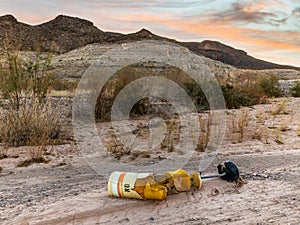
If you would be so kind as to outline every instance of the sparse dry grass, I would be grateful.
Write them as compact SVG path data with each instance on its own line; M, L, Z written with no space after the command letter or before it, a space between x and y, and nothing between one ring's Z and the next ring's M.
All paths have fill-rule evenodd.
M131 150L131 149L123 145L118 138L116 134L113 130L110 130L108 135L108 139L105 143L105 145L108 150L115 158L119 160L123 155L127 155L130 154Z
M196 148L196 150L200 152L204 152L209 142L209 137L211 129L212 120L212 116L209 112L209 114L203 115L204 114L200 115L199 116L200 132L198 142Z
M252 138L260 141L266 144L270 143L269 142L268 139L269 135L268 130L267 128L261 125L257 127L256 128L253 135L252 134Z
M270 115L266 113L262 110L259 110L256 114L255 116L257 120L256 121L256 122L261 124L265 124L266 121L270 119Z
M167 149L168 152L173 152L175 149L175 147L178 143L180 135L180 121L178 121L175 117L171 117L170 119L166 121L167 127L166 135L160 145L161 149Z
M287 100L283 100L283 101L278 102L272 110L271 108L270 114L274 116L279 115L285 115L289 114L289 111L287 109Z
M233 114L232 123L232 133L238 135L233 135L233 138L232 143L242 143L245 135L246 128L248 127L250 119L249 109L242 109L242 110L238 112Z
M47 104L34 103L30 104L28 103L19 108L19 110L9 109L2 114L0 121L0 139L3 144L7 146L23 146L27 145L32 146L38 146L51 144L53 140L58 138L59 132L59 117L58 113L54 110Z
M274 142L278 144L284 144L283 138L282 135L282 131L281 133L280 129L276 129L278 130L275 130L275 135Z
M283 120L281 124L280 123L280 127L279 130L283 132L285 132L289 130L288 121L287 120Z
M47 160L43 157L40 157L36 158L32 158L26 159L22 161L20 161L17 165L17 167L27 167L35 163L47 163L50 161L48 160Z

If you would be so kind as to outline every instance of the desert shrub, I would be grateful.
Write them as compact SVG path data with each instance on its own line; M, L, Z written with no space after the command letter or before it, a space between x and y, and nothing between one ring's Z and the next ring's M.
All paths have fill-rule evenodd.
M121 142L118 138L116 134L113 130L110 130L108 133L108 137L106 141L105 140L105 145L108 150L113 157L119 160L120 160L123 155L127 155L130 154L131 149L127 147L123 144Z
M291 89L291 93L293 97L300 97L300 81L298 81L294 84L296 85Z
M160 148L163 149L167 149L168 152L174 152L175 148L178 144L180 136L180 122L175 116L170 118L166 121L167 128L166 126L166 135L162 142L161 141Z
M44 157L40 157L38 158L33 158L27 159L20 161L17 165L17 167L27 167L35 163L48 163L49 161L50 160L46 160Z
M205 95L203 91L199 85L195 82L194 81L184 82L184 88L193 101L198 111L205 110L206 110L209 108L209 104Z
M246 129L248 127L250 119L251 119L250 117L249 110L247 109L243 109L237 114L233 114L232 123L232 133L235 134L233 133L237 134L237 140L233 140L233 143L239 142L240 144L243 140L245 135Z
M52 140L57 138L59 133L58 118L58 114L51 106L46 96L49 93L53 78L52 74L48 73L47 69L50 64L50 57L40 62L38 52L35 59L25 61L18 56L18 51L7 49L2 55L0 73L0 95L4 98L8 100L8 105L6 110L2 112L0 119L0 141L6 146L37 145L43 145L50 144Z
M114 100L117 95L125 86L139 78L150 76L160 76L171 80L182 87L192 99L198 111L199 112L209 109L209 103L201 87L193 79L177 68L166 65L158 65L155 63L143 63L142 65L137 64L126 67L117 72L105 85L97 100L95 111L96 118L97 120L106 121L110 120L110 113ZM251 73L241 74L244 79L240 79L233 84L222 84L221 87L223 93L227 108L232 109L240 108L242 106L249 106L265 102L266 97L278 97L282 95L279 83L277 77L273 75L261 77L257 77L257 75ZM154 111L148 108L151 106L149 99L142 100L134 106L131 112L140 115ZM203 85L206 87L214 87L214 81L207 81L203 80Z
M232 109L236 109L242 106L249 106L265 102L265 99L269 97L279 97L283 95L278 79L274 74L269 76L259 77L254 77L256 76L245 78L244 80L237 83L233 85L227 84L221 86L226 104L227 108Z
M112 77L107 81L97 99L97 102L95 108L95 115L97 120L104 121L109 121L110 119L111 109L116 96L126 85L138 78L142 76L141 75L137 73L137 71L131 67L126 67L122 69L122 70L118 72Z
M258 84L261 88L263 93L268 97L279 97L283 96L283 94L282 90L280 86L278 77L272 74L272 75L267 76L263 77L260 77L258 80Z
M196 150L200 152L204 152L207 146L208 146L211 129L212 121L212 114L208 113L210 114L207 114L199 115L200 133L198 141L196 148Z
M59 124L58 113L52 109L49 105L41 104L36 102L32 104L27 103L18 109L20 110L9 109L1 116L0 123L0 141L10 146L37 145L50 144L52 139L57 139L59 135Z
M282 115L282 114L286 115L290 113L288 112L287 107L287 102L288 104L287 100L284 100L279 102L273 107L274 108L270 110L270 114L274 116L278 115Z
M20 58L18 51L6 50L2 55L0 66L0 94L3 98L8 99L10 104L11 108L18 110L21 105L30 98L40 102L41 103L44 99L50 90L54 78L51 73L46 72L50 67L50 56L45 60L39 60L39 54L36 55L34 59L30 61L26 61Z
M134 81L138 79L143 77L154 76L160 76L169 79L173 81L187 91L194 101L197 108L201 109L208 108L207 100L205 102L205 97L200 87L187 75L182 71L177 68L172 67L167 65L162 65L154 63L143 63L142 65L138 64L131 65L124 68L119 71L112 77L107 81L98 98L95 110L96 119L102 121L106 121L110 120L111 108L115 99L117 95L125 86ZM158 110L153 108L150 103L149 98L145 98L134 105L131 113L138 115L143 115L149 113L155 112ZM164 99L160 99L163 101Z
M231 85L227 84L221 86L224 98L226 103L226 107L230 109L236 109L241 107L242 106L249 106L253 104L253 99L251 99L251 96L241 88L237 88Z

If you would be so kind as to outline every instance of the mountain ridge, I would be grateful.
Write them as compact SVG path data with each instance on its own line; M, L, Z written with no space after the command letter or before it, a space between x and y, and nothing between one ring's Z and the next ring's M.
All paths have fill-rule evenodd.
M20 22L12 15L0 16L0 47L3 46L2 42L6 37L11 40L11 44L15 45L19 44L22 50L34 50L38 47L43 51L53 51L59 54L64 53L89 44L96 43L122 43L145 40L160 40L180 44L196 54L204 56L241 69L293 69L300 70L298 67L273 63L258 59L248 55L246 51L237 49L217 41L205 40L201 42L180 42L174 39L164 37L154 34L150 31L144 28L134 33L125 34L114 32L106 32L99 29L89 20L63 15L59 15L52 20L38 25L31 25Z

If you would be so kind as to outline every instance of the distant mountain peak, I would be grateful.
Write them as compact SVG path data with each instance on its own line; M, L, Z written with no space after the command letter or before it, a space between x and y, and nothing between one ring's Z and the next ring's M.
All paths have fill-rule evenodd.
M133 34L133 35L146 38L150 38L154 36L157 36L155 35L151 32L148 30L144 28L142 28L142 29L134 33Z
M135 33L146 34L154 34L148 30L144 28L143 28L137 32Z
M69 16L62 14L59 15L55 17L57 18L54 19L68 18L69 18L73 19L74 17Z
M12 15L10 14L6 14L8 15L4 15L0 17L0 21L7 21L14 22L18 22L16 18Z
M73 24L79 23L84 24L88 26L93 26L93 22L92 22L88 20L77 17L74 17L61 14L62 15L59 15L52 20L51 20L47 23L62 23L62 22L70 24L75 23Z

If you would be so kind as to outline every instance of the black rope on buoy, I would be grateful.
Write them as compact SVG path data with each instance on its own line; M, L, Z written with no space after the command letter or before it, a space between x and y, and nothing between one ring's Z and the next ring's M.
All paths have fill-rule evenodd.
M199 172L201 177L201 179L207 179L211 178L220 177L225 180L230 182L237 181L240 177L239 171L237 167L234 163L230 161L225 161L227 162L221 163L217 166L218 170L218 174L206 175L201 176L201 172Z

